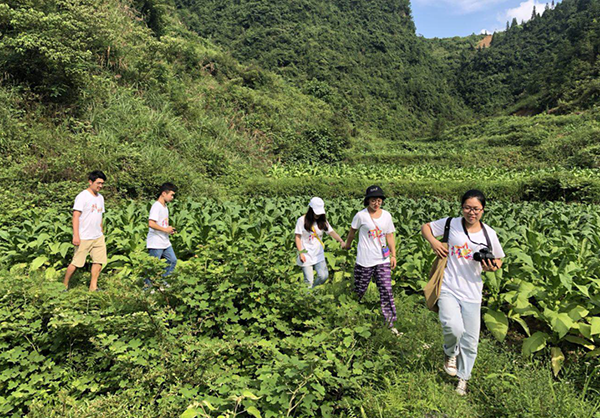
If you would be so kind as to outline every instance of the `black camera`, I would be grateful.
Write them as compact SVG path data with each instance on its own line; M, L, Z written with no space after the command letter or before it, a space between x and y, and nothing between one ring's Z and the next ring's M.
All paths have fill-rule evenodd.
M490 252L489 248L484 247L479 251L474 253L472 258L476 261L480 262L480 263L484 261L484 260L493 261L495 258L491 251Z

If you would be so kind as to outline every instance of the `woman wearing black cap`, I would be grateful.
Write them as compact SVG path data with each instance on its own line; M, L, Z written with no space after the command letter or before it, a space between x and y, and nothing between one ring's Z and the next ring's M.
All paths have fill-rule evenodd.
M394 233L395 229L390 213L381 208L385 197L382 189L378 186L367 187L364 203L365 208L357 213L353 219L348 237L344 248L349 249L357 231L359 233L356 263L354 272L355 288L360 300L364 295L373 276L380 293L381 308L387 324L395 335L399 333L393 326L396 319L396 312L391 283L391 269L396 268L396 253Z

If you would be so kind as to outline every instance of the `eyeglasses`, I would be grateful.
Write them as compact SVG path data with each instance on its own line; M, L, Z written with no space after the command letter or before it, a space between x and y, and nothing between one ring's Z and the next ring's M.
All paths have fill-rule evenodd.
M477 214L483 211L483 208L477 208L466 206L464 206L463 209L463 211L469 213L467 212L472 212L476 214Z

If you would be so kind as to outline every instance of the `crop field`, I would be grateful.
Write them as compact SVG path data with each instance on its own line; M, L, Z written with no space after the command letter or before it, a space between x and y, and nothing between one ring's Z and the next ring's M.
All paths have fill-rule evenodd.
M383 179L394 181L410 179L412 181L462 181L482 179L487 179L497 182L502 182L520 180L536 177L554 176L558 177L566 175L581 179L600 179L600 169L580 168L566 169L559 167L554 167L534 169L514 169L496 166L478 167L474 166L468 167L452 166L441 168L431 164L409 165L376 165L335 163L327 165L323 164L273 165L266 176L275 179L298 178L308 178L339 179L346 178L365 179L376 181Z
M370 310L352 301L351 282L356 248L343 252L331 238L324 241L331 280L315 293L304 292L300 271L294 264L293 230L297 217L304 213L309 196L281 201L263 199L223 202L204 200L175 202L170 222L180 231L171 240L180 260L172 289L152 296L141 291L143 277L159 278L162 266L145 255L146 216L150 205L135 203L107 210L104 224L110 258L99 283L107 292L95 299L85 292L86 273L76 273L73 290L60 294L62 275L72 255L70 213L53 209L21 213L22 221L0 231L0 265L6 266L0 278L0 345L0 413L16 417L33 405L43 415L42 400L65 396L87 399L99 394L123 392L128 385L139 385L150 370L166 382L165 373L174 373L164 361L176 361L168 356L158 365L167 369L152 370L150 361L182 338L189 344L176 355L195 360L199 353L217 361L212 369L204 363L203 386L184 386L190 400L206 392L205 403L191 408L200 416L211 408L247 407L246 413L256 416L307 416L340 414L343 403L351 412L357 386L380 383L378 368L385 369L395 350L388 339L378 347L369 342L369 335L384 332L375 302ZM491 203L487 207L483 220L497 231L507 256L504 269L485 275L483 317L488 333L501 342L510 334L524 356L550 363L555 376L560 376L567 352L576 352L595 363L600 351L600 216L586 205L558 203ZM442 200L389 199L384 206L392 215L397 229L398 267L393 273L395 294L421 306L420 292L434 255L419 233L421 223L458 214L458 204ZM329 222L344 238L354 213L362 208L359 200L329 199L325 201ZM358 350L370 359L352 372L352 350ZM240 379L235 385L220 375L225 368ZM242 398L228 399L235 387ZM195 381L188 369L183 380ZM246 358L234 353L242 345ZM314 343L328 352L315 353ZM152 347L145 346L150 335L156 335L151 341ZM56 341L71 347L67 353ZM399 317L398 326L402 331L404 319ZM376 300L376 290L370 290L371 299ZM379 350L384 357L372 360Z

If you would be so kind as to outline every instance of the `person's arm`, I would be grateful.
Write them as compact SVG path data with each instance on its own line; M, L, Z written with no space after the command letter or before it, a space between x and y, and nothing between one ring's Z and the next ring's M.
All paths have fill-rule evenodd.
M74 211L73 212L72 222L73 230L73 237L72 242L74 246L79 246L80 244L79 227L81 212L76 210Z
M299 234L295 234L295 241L296 247L299 253L300 260L304 263L306 262L306 258L304 254L300 252L304 249L302 248L301 235Z
M341 248L344 249L345 249L345 242L339 235L339 234L332 229L330 233L329 234L331 237L341 244Z
M390 233L386 234L386 240L388 243L391 252L390 263L391 268L393 269L397 266L396 251L395 238L394 233Z
M149 220L149 227L158 231L164 232L172 235L174 232L174 228L170 226L166 227L162 227L157 224L156 221L152 220Z
M433 234L430 224L428 222L422 226L421 231L422 235L430 244L435 253L440 257L443 258L447 257L448 253L448 249L438 240L437 240Z
M347 250L351 248L351 245L353 241L357 230L353 228L350 228L347 239L346 238L345 249L347 249Z

